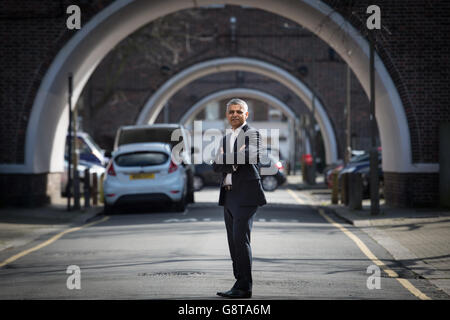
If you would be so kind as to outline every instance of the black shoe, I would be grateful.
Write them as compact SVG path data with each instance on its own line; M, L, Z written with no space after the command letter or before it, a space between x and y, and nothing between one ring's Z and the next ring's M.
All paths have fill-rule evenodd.
M251 298L252 294L252 291L249 291L237 289L232 289L226 292L217 292L217 295L227 298Z

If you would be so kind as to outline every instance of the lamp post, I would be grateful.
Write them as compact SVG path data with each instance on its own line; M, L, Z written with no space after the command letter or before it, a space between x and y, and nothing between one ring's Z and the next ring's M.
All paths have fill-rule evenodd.
M370 133L371 137L370 160L370 189L371 211L371 215L378 215L380 211L379 196L379 187L378 164L378 152L376 144L376 138L377 130L375 114L375 62L375 41L374 30L369 30L370 56L370 122L371 128Z
M67 139L66 143L68 143L68 168L67 172L68 172L67 194L67 210L70 211L71 209L71 201L72 179L71 171L72 159L72 115L73 117L72 110L72 76L71 72L68 77L68 95L69 117L68 139Z
M346 147L344 159L345 159L345 164L349 163L349 162L351 158L352 149L351 142L351 70L348 64L347 65L346 83L347 89L346 87L347 93L346 114Z

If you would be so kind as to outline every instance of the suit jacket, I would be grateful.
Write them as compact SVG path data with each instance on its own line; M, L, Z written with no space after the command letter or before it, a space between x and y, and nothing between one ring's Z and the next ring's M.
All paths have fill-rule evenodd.
M233 202L238 206L261 206L267 203L261 183L259 169L261 165L260 160L260 137L259 132L255 129L250 127L246 124L241 130L234 144L233 151L229 150L230 135L225 136L222 141L223 154L219 151L216 156L215 160L213 164L214 171L222 173L222 180L219 199L219 205L223 206L225 203L225 191L222 185L226 175L232 173ZM235 166L236 170L233 170L233 165Z

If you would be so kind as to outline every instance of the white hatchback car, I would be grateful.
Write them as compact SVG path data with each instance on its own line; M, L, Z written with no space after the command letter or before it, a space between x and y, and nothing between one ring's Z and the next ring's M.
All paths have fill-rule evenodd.
M176 164L171 157L171 149L169 144L163 143L134 143L121 146L113 153L110 161L106 169L106 176L104 182L104 195L105 213L112 213L115 206L154 202L171 203L176 211L184 211L186 206L187 194L187 176L185 168L183 164Z

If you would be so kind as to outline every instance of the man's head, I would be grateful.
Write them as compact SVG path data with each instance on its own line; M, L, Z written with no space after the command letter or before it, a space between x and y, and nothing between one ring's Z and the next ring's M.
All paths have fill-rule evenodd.
M236 98L230 100L227 104L226 112L226 116L229 122L233 129L235 129L239 127L245 122L248 117L248 108L247 103L243 100Z

